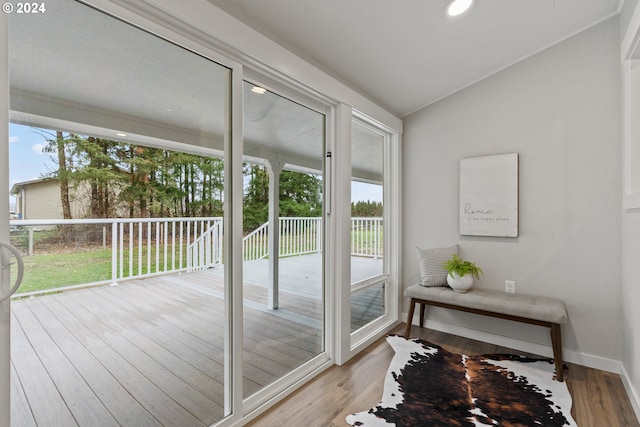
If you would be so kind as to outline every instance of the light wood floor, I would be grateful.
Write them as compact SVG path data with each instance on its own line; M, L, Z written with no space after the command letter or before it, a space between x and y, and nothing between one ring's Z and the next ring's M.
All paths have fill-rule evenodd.
M378 403L382 395L384 377L394 352L384 339L380 339L345 365L332 367L314 380L248 425L254 427L304 426L309 427L346 426L345 417L351 413L366 410ZM569 368L566 372L567 384L573 399L572 414L579 427L640 427L619 375L568 363ZM419 337L441 346L449 351L471 355L489 353L522 353L517 351L485 343L413 326L412 337ZM404 334L405 324L401 324L391 333Z

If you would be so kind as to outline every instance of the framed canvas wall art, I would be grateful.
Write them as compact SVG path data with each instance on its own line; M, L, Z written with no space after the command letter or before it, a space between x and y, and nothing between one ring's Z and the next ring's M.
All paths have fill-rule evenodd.
M513 153L472 158L460 159L460 235L511 237L518 237L518 153Z

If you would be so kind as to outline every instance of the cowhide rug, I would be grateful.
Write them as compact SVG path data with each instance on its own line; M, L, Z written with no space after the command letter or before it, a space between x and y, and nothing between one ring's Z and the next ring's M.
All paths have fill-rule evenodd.
M448 352L438 346L419 339L407 340L403 337L394 335L386 337L395 352L385 379L382 401L375 407L367 411L349 415L346 419L350 425L367 427L388 426L538 426L577 426L570 414L572 400L565 383L554 380L554 365L552 359L536 359L511 355L493 355L467 356Z

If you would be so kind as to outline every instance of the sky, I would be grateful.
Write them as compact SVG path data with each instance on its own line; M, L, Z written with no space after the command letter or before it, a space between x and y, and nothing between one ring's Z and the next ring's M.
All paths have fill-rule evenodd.
M17 182L27 181L40 178L44 174L56 169L56 165L48 154L43 153L42 150L47 141L38 129L14 124L10 124L9 129L9 173L10 177L9 184L11 188Z
M48 131L10 123L9 130L9 140L10 188L16 183L38 179L57 168L56 164L48 153L43 153L43 148L46 143L46 138L42 134ZM382 201L382 186L357 182L352 182L352 201ZM14 200L11 196L10 204L13 210Z

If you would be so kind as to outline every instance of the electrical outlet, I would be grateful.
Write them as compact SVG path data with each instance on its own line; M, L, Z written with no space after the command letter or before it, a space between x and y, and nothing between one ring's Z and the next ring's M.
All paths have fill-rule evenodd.
M515 281L511 280L505 280L505 292L510 293L515 293Z

